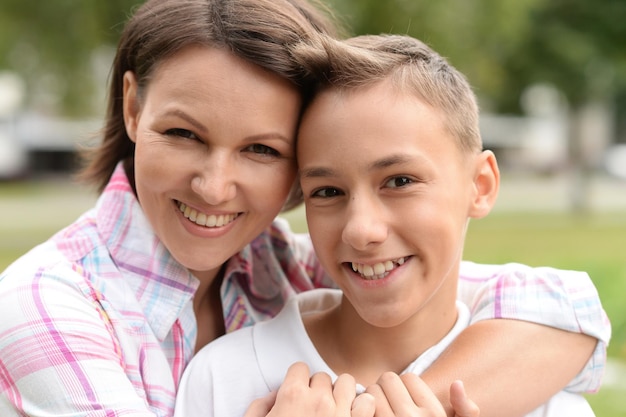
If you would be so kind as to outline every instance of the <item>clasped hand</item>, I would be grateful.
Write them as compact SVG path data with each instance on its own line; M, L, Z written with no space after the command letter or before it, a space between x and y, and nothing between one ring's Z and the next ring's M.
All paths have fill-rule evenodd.
M356 380L349 374L340 375L333 385L329 375L319 372L310 377L308 365L302 363L295 363L289 369L284 381L279 390L253 402L244 417L420 417L447 417L445 410L436 396L420 377L410 373L399 376L392 372L384 373L375 384L368 387L364 393L356 395ZM460 381L455 381L450 388L450 400L456 417L479 417L479 409L466 395L463 385Z

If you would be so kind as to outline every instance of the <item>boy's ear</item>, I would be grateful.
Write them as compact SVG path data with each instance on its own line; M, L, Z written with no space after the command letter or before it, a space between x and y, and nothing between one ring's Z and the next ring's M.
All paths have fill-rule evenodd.
M495 156L492 151L486 150L476 156L476 161L474 178L473 182L474 186L474 193L469 214L470 218L481 218L489 214L496 201L499 189L500 179L500 175L499 170Z
M126 71L123 78L123 107L124 121L127 134L132 141L135 142L140 108L137 93L138 88L135 74L131 71Z

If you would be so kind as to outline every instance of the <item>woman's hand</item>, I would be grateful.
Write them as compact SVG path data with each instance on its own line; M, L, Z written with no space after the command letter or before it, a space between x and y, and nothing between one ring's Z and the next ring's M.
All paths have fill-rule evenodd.
M376 384L368 387L366 392L374 396L376 404L375 417L447 417L446 411L434 393L419 376L409 373L399 376L392 372L387 372L380 377ZM455 412L455 417L479 417L480 412L477 406L467 396L461 381L455 381L450 388L450 399Z
M453 382L450 388L450 401L455 413L455 417L480 417L480 409L475 403L468 398L462 381L458 380Z

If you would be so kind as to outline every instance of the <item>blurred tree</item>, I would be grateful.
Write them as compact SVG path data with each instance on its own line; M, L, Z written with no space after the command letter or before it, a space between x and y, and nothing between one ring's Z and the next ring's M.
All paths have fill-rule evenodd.
M492 98L500 98L500 92L507 89L507 75L504 71L504 62L510 55L510 51L518 50L533 29L529 17L532 11L542 5L542 0L440 0L436 1L414 0L331 0L341 16L345 16L348 25L355 34L374 33L405 33L419 38L434 48L467 76L480 96L483 107L499 106Z
M577 108L596 98L604 99L608 96L615 96L617 92L626 89L626 0L543 0L542 6L533 10L529 17L531 29L516 49L509 50L504 65L506 77L505 81L510 90L500 93L498 100L504 110L515 110L520 102L514 100L527 85L538 82L548 82L554 85L565 94L571 107Z
M34 0L3 0L0 9L0 69L11 70L20 74L26 80L28 104L45 105L47 97L61 101L50 103L70 114L79 114L93 110L92 101L94 90L102 87L94 85L94 68L96 56L95 51L106 45L114 45L119 35L121 26L132 6L140 0L59 0L42 2Z
M599 103L623 117L623 98L626 92L626 0L549 0L530 14L532 29L517 50L512 50L504 63L505 83L509 89L496 96L502 110L515 109L520 101L515 100L528 85L539 82L550 82L565 94L569 108L569 143L571 167L573 175L571 194L572 208L577 211L587 211L589 203L589 173L597 162L588 153L590 143L600 138L585 136L584 115L592 103ZM619 117L614 117L615 123L611 128L619 136Z
M521 91L533 82L551 82L564 92L573 108L581 106L592 97L621 97L625 96L626 4L624 0L394 0L320 0L329 2L347 22L347 26L354 34L390 32L411 34L430 44L467 75L480 97L482 108L495 111L519 112ZM112 57L101 52L114 47L127 15L142 0L57 0L44 2L33 0L3 0L0 4L0 70L7 69L20 73L26 80L32 102L47 102L40 96L42 91L61 98L60 108L71 114L93 113L93 91L102 88L102 79L94 80L94 67L98 56L105 56L105 72Z
M528 86L539 83L550 84L559 89L566 97L570 112L570 154L575 181L572 186L572 203L574 210L585 210L588 197L586 175L589 162L585 160L581 117L590 103L601 102L622 117L616 117L615 130L626 127L619 124L626 112L626 0L441 0L437 1L413 0L334 0L335 7L345 16L356 34L385 32L406 33L420 38L444 55L469 78L481 100L482 108L497 112L521 113L521 96ZM624 136L626 132L616 132Z

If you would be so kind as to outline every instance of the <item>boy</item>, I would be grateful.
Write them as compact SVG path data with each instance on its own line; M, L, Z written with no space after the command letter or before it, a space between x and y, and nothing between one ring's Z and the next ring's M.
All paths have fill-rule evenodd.
M305 198L307 222L318 257L341 291L324 289L297 296L275 319L222 338L197 355L182 384L176 411L186 416L205 415L225 416L235 394L244 405L278 387L290 364L304 360L314 372L324 371L330 375L351 374L362 387L374 386L384 372L421 374L469 323L468 307L457 301L457 283L468 221L487 215L495 203L499 186L499 173L494 153L482 150L476 100L465 78L422 42L406 36L383 35L357 37L345 42L325 38L319 46L298 46L293 52L323 82L306 109L299 132L297 152L301 187ZM562 391L528 416L593 416L593 412L582 397ZM236 409L232 416L244 414ZM377 407L377 415L385 414Z

